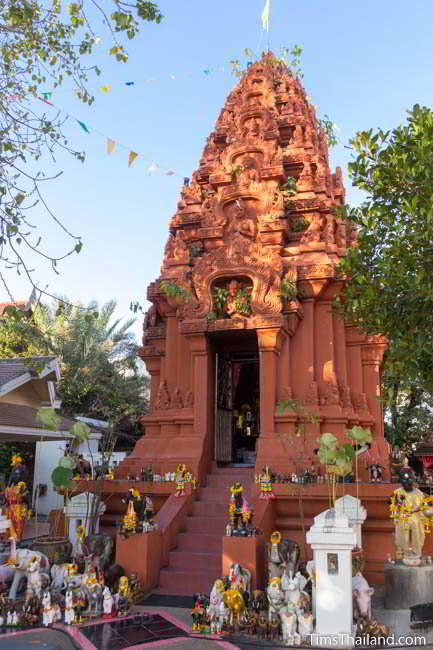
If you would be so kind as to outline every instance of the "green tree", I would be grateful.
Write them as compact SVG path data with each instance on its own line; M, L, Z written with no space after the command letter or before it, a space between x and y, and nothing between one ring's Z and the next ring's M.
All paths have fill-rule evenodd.
M11 311L0 320L0 349L4 353L9 345L10 332L15 332L18 345L22 345L23 350L18 356L27 355L26 341L31 339L33 354L53 354L59 357L62 377L57 387L62 399L61 411L65 415L80 415L109 421L113 434L135 438L140 432L137 418L146 411L147 403L148 378L143 371L143 365L137 356L137 346L134 335L128 331L135 319L121 323L120 319L113 320L116 303L111 301L100 307L95 301L86 306L72 305L65 301L49 305L38 303L31 319L16 319ZM12 354L3 356L17 356L13 348ZM2 340L6 334L6 343Z
M87 88L90 72L101 74L92 57L95 46L101 41L100 48L107 48L108 54L121 62L127 62L128 55L122 41L136 37L142 21L161 22L162 16L156 4L143 0L128 2L121 0L107 0L102 3L93 0L65 3L60 0L0 0L0 278L6 287L5 269L13 269L27 277L33 286L35 282L26 260L30 251L37 253L56 269L58 262L71 254L80 252L82 245L81 237L71 232L50 210L43 196L43 184L52 179L40 167L39 159L55 159L56 153L62 148L84 162L84 153L75 150L69 145L62 128L64 119L60 113L53 117L48 117L42 100L49 101L52 89L67 82L82 102L91 104L94 98ZM29 217L35 204L40 204L46 215L71 238L71 249L53 254L40 246L44 231Z
M388 409L388 433L393 430L392 437L401 440L419 423L429 420L429 405L433 391L433 282L431 270L433 266L433 112L428 108L415 105L408 113L407 123L387 132L370 130L358 133L351 143L356 155L349 168L354 185L367 193L367 199L358 207L345 206L340 213L358 230L357 242L340 263L339 270L348 281L336 303L337 308L352 322L370 334L385 334L390 346L386 356L385 396Z

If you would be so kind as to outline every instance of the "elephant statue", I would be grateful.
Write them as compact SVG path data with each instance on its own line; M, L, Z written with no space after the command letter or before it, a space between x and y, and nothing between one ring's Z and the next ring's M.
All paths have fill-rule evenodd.
M27 578L28 573L32 566L32 562L34 562L36 557L39 561L40 573L41 577L49 582L49 562L47 557L43 554L37 551L33 551L29 549L18 549L16 552L16 563L10 567L14 570L14 573L12 583L9 592L9 599L14 600L16 599L19 586L23 578Z

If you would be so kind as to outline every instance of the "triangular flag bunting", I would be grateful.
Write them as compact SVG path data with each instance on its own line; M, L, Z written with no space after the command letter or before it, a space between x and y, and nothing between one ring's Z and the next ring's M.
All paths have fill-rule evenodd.
M175 175L175 172L172 170L168 170L165 175L167 176L171 176Z
M43 92L42 95L43 98L46 102L46 100L51 98L53 93L51 92Z
M132 151L129 152L128 161L128 167L130 167L133 163L137 157L138 155L136 152Z
M152 163L148 166L147 170L149 174L153 173L157 171L158 171L159 167L156 163Z
M115 141L111 139L107 138L107 154L110 154L114 152L116 147L116 141Z
M211 71L208 69L206 69L202 72L204 72L204 74L209 75Z
M101 85L100 88L101 91L106 93L112 90L112 86L110 85Z
M136 83L132 81L128 81L130 82L125 82L125 85L130 86L134 85Z
M78 123L81 127L86 133L90 133L90 132L87 126L84 122L77 120Z

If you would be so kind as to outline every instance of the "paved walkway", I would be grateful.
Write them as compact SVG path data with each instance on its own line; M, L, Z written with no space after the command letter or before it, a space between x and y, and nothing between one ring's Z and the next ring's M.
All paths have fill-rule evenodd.
M260 648L283 648L282 642L277 643L266 641L262 641L254 637L230 638L218 640L209 637L199 638L192 636L181 638L154 641L129 645L118 645L119 642L103 633L102 625L90 642L80 631L76 626L67 629L74 637L62 630L39 628L34 630L5 635L0 633L0 650L34 650L39 648L45 650L104 650L125 650L129 647L145 649L158 646L158 650L216 650L221 647L230 650L256 650ZM433 631L409 631L408 611L389 611L383 609L382 595L378 589L375 598L373 615L379 620L393 626L395 636L402 634L424 636L426 644L424 648L433 649ZM189 634L191 622L190 609L169 607L137 607L135 613L159 614L184 632ZM126 620L124 630L131 627ZM414 647L408 639L408 646Z

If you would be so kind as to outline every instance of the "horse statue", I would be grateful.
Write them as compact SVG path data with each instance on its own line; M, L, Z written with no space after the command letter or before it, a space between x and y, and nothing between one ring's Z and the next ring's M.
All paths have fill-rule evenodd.
M251 592L251 580L252 576L250 571L241 567L241 565L237 563L233 563L230 567L229 574L229 582L232 588L239 589L246 599L247 601Z

